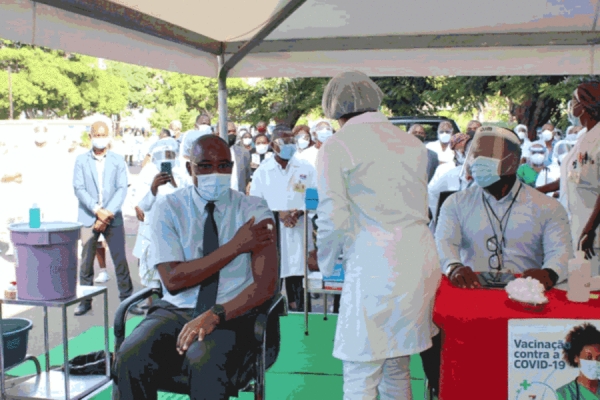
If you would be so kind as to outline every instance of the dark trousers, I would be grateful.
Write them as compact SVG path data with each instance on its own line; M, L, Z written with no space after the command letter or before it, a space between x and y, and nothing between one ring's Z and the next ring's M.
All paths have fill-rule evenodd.
M435 394L439 396L440 373L441 363L441 357L442 341L441 332L432 338L432 347L420 353L425 374L429 383L429 389L434 391Z
M294 302L297 304L295 309L290 308L291 312L292 311L304 312L304 299L303 276L291 276L281 279L281 284L282 288L285 280L286 296L287 294L288 304ZM310 295L308 301L308 312L312 311Z
M133 288L128 265L126 258L124 225L115 226L109 225L103 233L113 261L115 268L119 293L119 297L121 301L129 297L133 293ZM94 270L93 268L96 255L97 244L100 233L96 232L90 227L81 227L82 252L82 256L80 268L80 285L93 286ZM91 299L87 301L91 304Z
M117 355L115 366L116 384L113 390L113 398L122 400L137 399L157 400L157 390L166 388L163 382L170 382L173 376L187 375L189 384L189 395L192 400L206 399L215 400L228 399L232 392L239 369L244 368L243 361L256 345L253 330L255 317L247 315L226 322L218 327L201 342L195 340L184 355L179 355L176 349L177 339L185 324L192 319L192 310L178 308L162 300L157 300L150 309L146 317L125 340Z

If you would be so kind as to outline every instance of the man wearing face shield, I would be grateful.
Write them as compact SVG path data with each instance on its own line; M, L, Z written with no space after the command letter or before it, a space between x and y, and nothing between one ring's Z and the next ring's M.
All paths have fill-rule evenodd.
M449 197L442 207L436 231L436 240L443 270L453 285L464 288L476 288L480 286L475 272L490 272L509 271L539 280L548 289L566 277L567 263L572 254L567 216L563 207L555 200L520 182L516 175L520 157L520 142L513 132L504 128L486 127L478 130L474 138L467 161L469 172L476 184Z
M574 122L583 126L585 130L561 164L561 180L538 188L544 193L560 190L560 200L569 213L574 250L583 250L586 254L586 258L592 261L592 275L598 275L600 271L600 264L596 253L600 247L598 243L598 227L600 223L600 176L598 170L600 162L600 101L600 82L586 82L579 85L573 95L569 115L575 118Z
M545 165L548 158L548 151L544 141L537 141L532 143L529 149L529 155L527 163L521 164L517 171L517 176L520 181L530 186L535 187L536 181L540 173L548 168Z
M325 116L340 122L341 130L323 145L317 158L319 204L317 210L317 235L318 265L323 275L330 275L340 254L344 254L345 279L336 331L333 356L343 361L344 399L375 399L379 393L381 399L412 399L409 365L410 356L431 347L431 338L439 332L432 320L433 301L440 277L435 243L428 227L427 186L427 151L419 140L396 127L378 110L384 97L382 91L368 76L359 72L344 72L333 78L325 88L322 104Z
M153 206L158 199L172 193L178 188L186 186L186 177L181 175L182 170L179 165L178 153L179 146L176 140L170 137L159 141L159 145L154 146L151 155L151 163L144 167L140 173L140 186L137 190L141 196L135 208L137 218L140 222L136 242L132 253L139 261L139 273L142 284L146 287L161 287L154 268L148 264L150 241L150 236L149 228L151 224ZM161 171L161 166L164 162L170 164L171 175ZM150 298L147 305L151 304Z
M440 165L447 162L452 162L454 158L454 153L450 147L450 140L452 136L453 132L453 128L451 123L447 121L442 121L438 126L438 140L433 142L427 143L426 147L436 152L437 153Z
M121 157L107 149L110 141L108 125L100 121L92 124L90 135L92 143L92 149L88 152L77 157L74 170L73 183L74 190L79 202L78 222L83 224L81 231L82 253L80 269L80 285L93 286L93 265L99 235L103 235L109 248L116 272L120 299L122 301L132 294L133 289L126 257L124 223L121 209L126 198L128 185L127 168ZM75 311L75 315L82 315L91 310L91 300L83 300Z
M186 371L189 378L189 398L194 399L226 399L237 394L235 378L249 365L242 362L252 350L256 310L277 292L277 250L275 242L274 218L265 201L230 189L232 164L229 146L223 139L213 135L205 135L195 142L186 166L194 184L175 191L168 195L157 199L153 207L149 230L151 245L148 264L157 270L161 282L163 297L154 303L147 316L125 340L116 356L115 367L116 384L113 390L113 399L156 399L160 380L167 379ZM266 329L279 330L277 323Z
M304 202L306 189L316 187L316 172L313 166L307 162L294 157L296 150L295 138L292 131L277 129L273 132L273 140L271 144L275 156L265 160L254 173L249 196L264 198L272 211L279 211L280 215L281 259L281 278L285 279L289 308L295 311L304 311L305 306L304 301L302 281L303 281L305 261L304 252ZM311 234L309 235L309 251L314 247Z

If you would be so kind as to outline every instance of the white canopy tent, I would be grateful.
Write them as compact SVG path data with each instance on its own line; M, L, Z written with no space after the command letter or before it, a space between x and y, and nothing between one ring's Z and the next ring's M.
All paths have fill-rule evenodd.
M595 46L600 40L597 21L600 10L600 0L465 0L451 1L429 0L380 0L370 1L342 0L222 0L218 1L154 0L0 0L0 37L22 42L182 73L220 78L220 107L226 108L225 77L328 77L344 70L355 69L372 76L508 75L600 74L600 49Z

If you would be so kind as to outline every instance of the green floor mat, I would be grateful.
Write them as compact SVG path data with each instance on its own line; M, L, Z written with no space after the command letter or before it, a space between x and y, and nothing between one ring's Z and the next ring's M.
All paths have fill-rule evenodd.
M266 398L277 400L289 399L300 400L312 400L326 398L330 400L342 399L342 362L332 357L333 344L337 315L330 316L326 322L320 314L309 315L309 336L304 334L304 316L300 314L292 314L281 318L281 346L278 360L268 371L266 377ZM69 358L103 349L104 331L102 326L92 328L76 337L69 340ZM410 364L414 399L423 399L425 394L424 374L419 356L413 356ZM36 373L32 363L25 363L9 371L9 375L20 376ZM63 362L62 344L50 350L50 365L59 365ZM190 397L159 392L159 400L184 400ZM127 321L126 330L127 336L144 317L134 317ZM112 387L93 397L97 400L110 400L112 395ZM237 400L253 400L253 393L241 393ZM112 352L115 339L110 328L109 348ZM37 357L44 368L45 357L41 355Z

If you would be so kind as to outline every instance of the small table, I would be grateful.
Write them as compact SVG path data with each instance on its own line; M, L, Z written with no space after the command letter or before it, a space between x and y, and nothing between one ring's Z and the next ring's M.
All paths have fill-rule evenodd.
M510 319L552 318L561 319L597 319L600 305L600 300L591 300L586 303L574 303L567 300L566 292L555 288L546 292L549 302L542 312L529 312L515 307L503 289L463 289L452 286L449 280L444 276L437 292L433 314L434 321L442 330L442 345L439 400L475 398L473 394L482 394L483 398L493 400L506 400L508 396L508 325Z
M44 313L44 340L46 365L45 370L39 375L22 382L7 390L5 386L4 355L4 347L1 323L0 326L0 399L81 399L111 381L109 355L108 306L107 288L94 286L78 286L75 296L68 299L43 301L39 300L27 300L21 299L11 300L0 297L0 319L2 319L2 304L25 305L43 307ZM92 298L104 294L104 319L106 366L106 374L90 376L69 376L67 307ZM64 372L60 371L50 370L48 317L48 307L59 307L62 311L62 331L64 363L63 361Z

